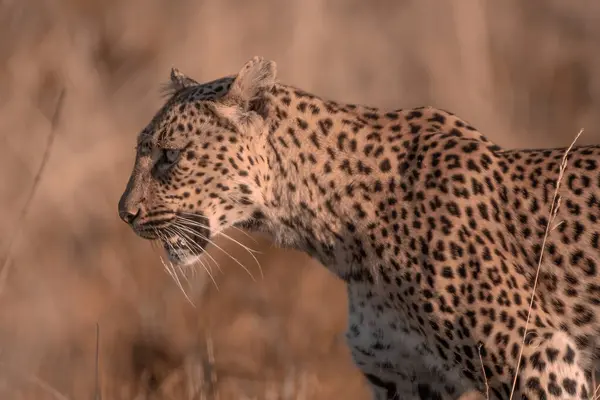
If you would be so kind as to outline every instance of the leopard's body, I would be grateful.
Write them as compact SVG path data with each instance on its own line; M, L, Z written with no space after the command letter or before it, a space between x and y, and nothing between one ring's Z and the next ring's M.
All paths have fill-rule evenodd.
M308 252L347 283L350 316L346 335L354 360L371 384L375 399L457 399L470 393L487 391L489 398L510 398L518 358L522 355L514 399L578 399L592 396L590 380L600 335L600 278L597 264L600 258L600 229L594 226L600 217L600 146L573 147L559 192L561 201L545 246L527 337L523 340L538 263L565 149L537 150L504 150L493 144L467 122L450 113L430 107L390 111L329 101L275 80L275 63L255 57L236 75L201 85L174 70L171 78L172 96L139 136L135 168L119 205L120 214L141 237L162 240L172 262L192 264L213 236L231 225L270 233L279 244Z

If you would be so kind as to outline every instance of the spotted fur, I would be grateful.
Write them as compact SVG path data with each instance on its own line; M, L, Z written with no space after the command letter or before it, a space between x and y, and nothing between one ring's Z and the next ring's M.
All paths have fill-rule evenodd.
M172 263L193 264L210 239L231 225L269 233L279 244L307 252L346 282L349 301L349 320L346 336L355 362L370 383L375 399L465 399L487 392L490 399L510 397L518 358L523 351L514 399L584 399L591 395L589 378L598 353L600 289L598 262L600 254L600 197L600 146L576 147L570 153L560 193L561 203L546 245L527 337L523 340L537 266L562 159L566 149L530 150L505 150L493 144L467 122L446 111L429 107L388 111L327 100L297 88L277 82L275 63L257 57L249 61L238 74L201 85L176 70L172 73L168 100L138 137L135 166L119 204L120 215L142 238L161 239Z

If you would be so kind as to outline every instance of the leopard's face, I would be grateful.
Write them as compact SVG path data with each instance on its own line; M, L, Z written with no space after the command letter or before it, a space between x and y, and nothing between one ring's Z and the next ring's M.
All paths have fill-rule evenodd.
M188 265L196 262L213 238L228 227L248 220L261 204L260 187L264 160L260 157L260 133L264 128L264 120L254 112L245 110L223 95L194 82L179 89L167 102L138 137L135 164L128 183L119 203L119 215L142 238L161 241L170 262L180 265Z

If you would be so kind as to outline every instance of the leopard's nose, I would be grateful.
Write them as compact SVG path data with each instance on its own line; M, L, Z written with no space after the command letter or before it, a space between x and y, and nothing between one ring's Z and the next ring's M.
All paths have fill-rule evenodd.
M139 216L141 213L141 211L139 207L133 207L129 208L121 209L119 211L119 215L121 219L125 222L130 225L132 225Z

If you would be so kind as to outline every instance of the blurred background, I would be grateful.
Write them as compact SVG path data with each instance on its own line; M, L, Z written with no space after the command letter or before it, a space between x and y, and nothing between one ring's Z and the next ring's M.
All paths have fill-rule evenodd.
M457 113L504 147L567 146L581 129L585 129L579 143L597 143L600 137L600 3L596 1L530 0L481 1L477 0L254 0L0 0L0 259L5 265L0 275L0 399L368 399L363 379L353 366L342 336L347 318L344 286L305 255L277 250L267 241L232 231L230 236L256 250L261 269L245 249L224 238L218 245L246 267L250 274L220 249L211 247L209 265L215 283L201 271L182 282L195 307L190 304L164 269L150 243L137 238L117 217L116 206L133 164L135 138L161 104L159 91L173 65L202 82L234 73L254 54L277 61L281 80L332 99L390 108L432 105ZM57 98L64 87L65 97L47 163L25 217L20 217L48 145Z

